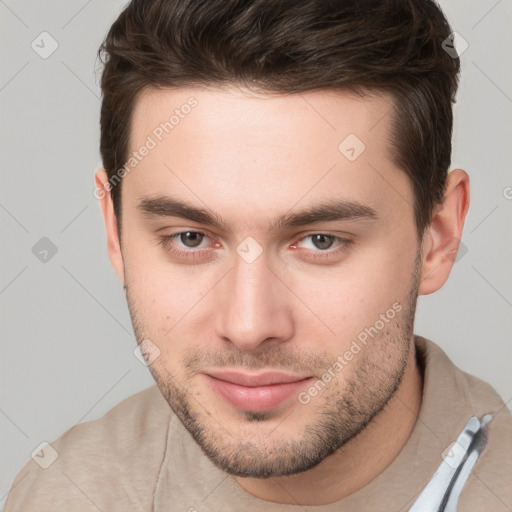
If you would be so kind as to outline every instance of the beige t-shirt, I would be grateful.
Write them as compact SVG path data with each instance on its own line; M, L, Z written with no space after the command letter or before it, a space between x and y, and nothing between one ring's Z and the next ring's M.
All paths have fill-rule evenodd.
M269 512L286 511L345 512L360 511L397 512L409 510L419 495L436 473L449 446L456 440L470 418L490 413L493 417L487 428L487 443L471 472L460 495L459 510L465 512L482 511L503 512L512 510L512 418L502 400L488 384L458 369L437 345L421 337L416 337L418 359L424 370L424 388L420 414L408 441L396 458L380 475L358 491L334 503L318 506L287 505L261 500L244 491L232 476L220 470L208 459L172 411L155 385L122 401L101 418L74 426L44 449L24 466L15 479L6 503L5 512L62 512L166 511L198 512L259 511ZM41 468L55 456L54 449L59 456L47 469Z

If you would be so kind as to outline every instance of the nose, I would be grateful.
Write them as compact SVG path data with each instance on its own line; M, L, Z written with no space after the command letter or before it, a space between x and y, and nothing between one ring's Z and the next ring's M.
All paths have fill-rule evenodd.
M219 292L216 316L216 332L219 337L234 344L242 351L251 353L260 351L263 346L277 345L291 338L294 332L294 326L290 293L279 279L267 265L267 261L262 255L255 261L248 263L238 256L235 257L234 267L222 282L222 286Z

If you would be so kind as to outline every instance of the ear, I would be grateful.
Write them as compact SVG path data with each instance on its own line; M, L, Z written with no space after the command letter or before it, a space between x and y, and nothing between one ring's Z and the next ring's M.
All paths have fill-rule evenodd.
M94 193L95 197L100 201L100 205L105 224L107 239L107 246L109 258L113 267L124 286L124 265L117 225L117 219L114 210L113 203L110 191L111 189L107 174L104 168L99 168L95 174L95 181L96 187Z
M432 216L431 222L425 231L422 243L422 274L418 292L421 296L433 293L442 287L448 278L456 258L460 243L464 223L469 206L470 195L469 188L469 177L465 171L459 169L451 171L448 175L442 202L436 206Z

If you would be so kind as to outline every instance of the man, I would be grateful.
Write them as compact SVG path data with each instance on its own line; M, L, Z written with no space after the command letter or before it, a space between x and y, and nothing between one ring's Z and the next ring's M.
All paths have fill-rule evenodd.
M105 221L110 260L125 288L135 335L157 385L128 398L100 419L75 426L50 445L59 458L45 470L29 462L15 480L5 511L30 510L278 511L283 510L353 511L512 510L512 420L502 400L488 384L459 370L432 341L413 335L417 296L433 293L444 285L453 266L469 203L469 178L462 169L449 171L453 106L460 60L442 48L452 31L438 7L428 0L350 2L134 0L120 14L100 50L106 57L102 79L101 150L104 167L96 173L96 189Z

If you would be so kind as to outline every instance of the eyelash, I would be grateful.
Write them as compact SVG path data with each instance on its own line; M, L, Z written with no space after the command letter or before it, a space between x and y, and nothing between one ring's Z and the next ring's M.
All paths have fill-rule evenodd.
M179 238L181 234L190 233L198 234L210 239L207 234L199 231L183 231L168 235L162 235L158 237L160 244L167 250L180 257L195 258L201 257L206 252L210 249L202 249L196 250L192 249L186 250L177 248L172 242L174 240ZM321 258L325 260L338 255L355 242L351 239L320 232L316 232L303 236L291 245L295 245L299 242L316 235L323 235L333 239L333 241L338 243L338 248L334 250L317 250L308 256L314 259Z

